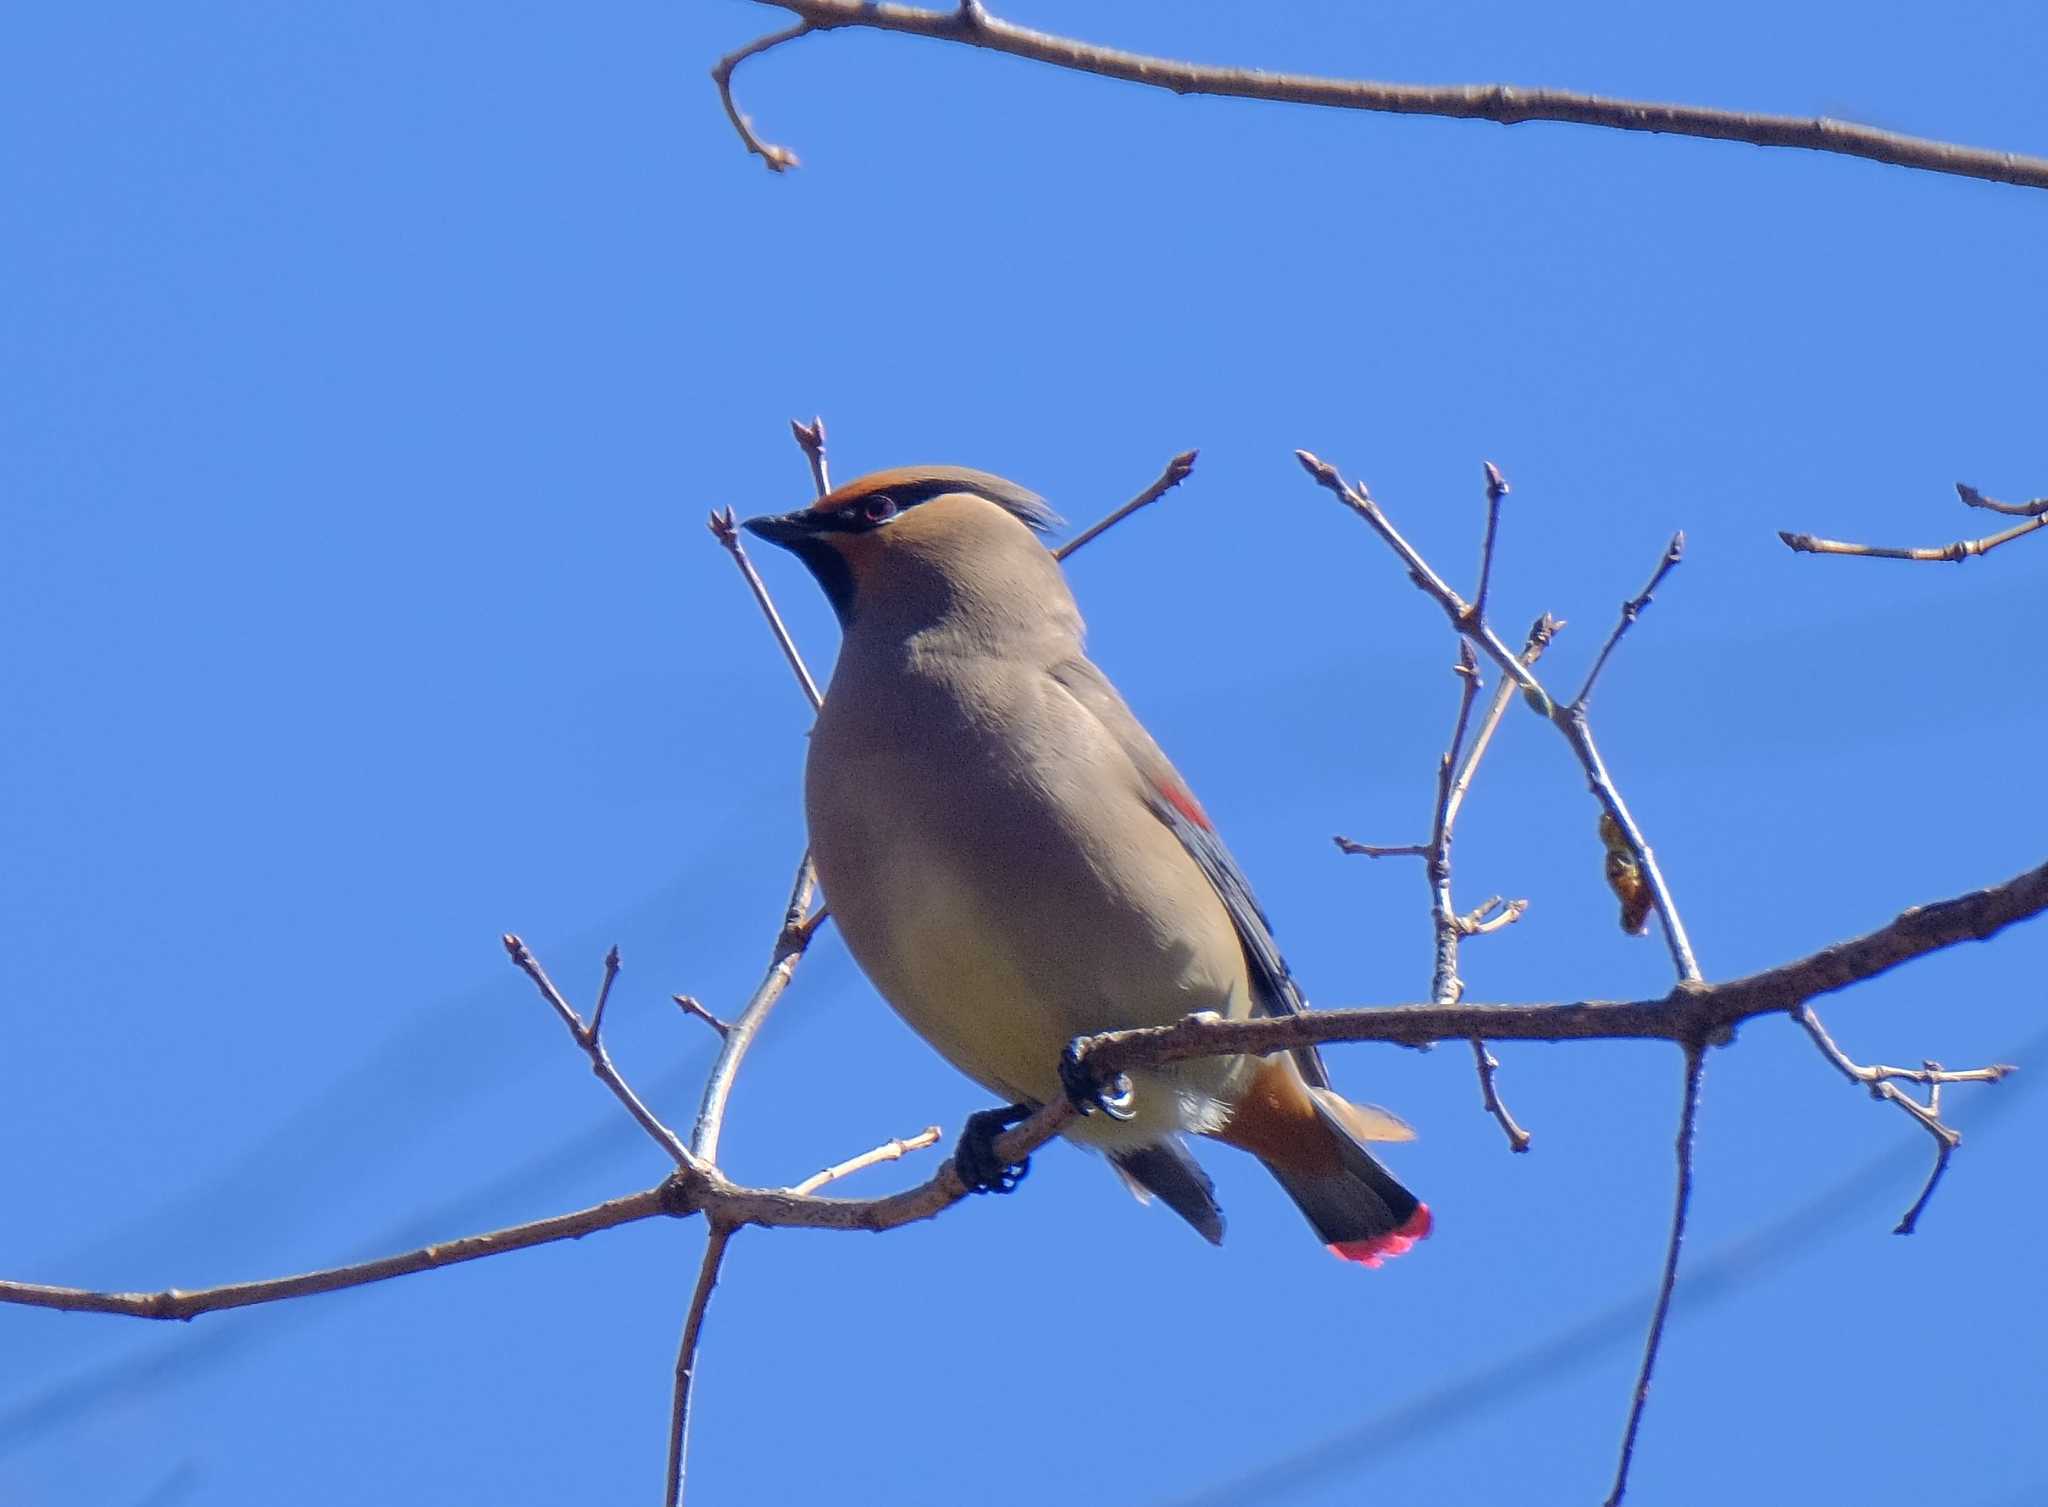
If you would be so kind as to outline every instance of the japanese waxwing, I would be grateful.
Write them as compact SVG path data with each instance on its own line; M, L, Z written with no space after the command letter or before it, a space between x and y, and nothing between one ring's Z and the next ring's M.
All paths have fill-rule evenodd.
M1170 1023L1199 1010L1239 1019L1306 1008L1242 874L1179 775L1083 648L1083 623L1060 566L1038 536L1059 522L1038 496L986 472L921 465L864 476L799 511L748 520L748 530L797 554L822 586L843 627L844 643L808 747L806 800L812 849L827 903L853 957L904 1021L970 1078L1023 1107L1063 1094L1062 1051L1079 1034ZM1224 1228L1212 1185L1181 1139L1189 1131L1250 1151L1270 1169L1333 1253L1374 1267L1430 1232L1431 1213L1366 1150L1365 1142L1411 1138L1393 1115L1339 1098L1313 1048L1284 1056L1195 1059L1133 1074L1128 1107L1072 1121L1067 1137L1105 1153L1137 1196L1156 1195L1214 1243ZM964 1138L958 1165L971 1184L1008 1186L1001 1169L972 1171Z

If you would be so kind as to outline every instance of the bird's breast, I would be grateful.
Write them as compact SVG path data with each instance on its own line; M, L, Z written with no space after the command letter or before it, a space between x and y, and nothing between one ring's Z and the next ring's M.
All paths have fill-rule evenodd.
M1244 1014L1248 994L1242 950L1221 903L1194 862L1146 804L1127 756L1049 677L1027 666L987 663L836 676L811 740L806 786L812 843L828 904L855 959L893 1007L944 1055L996 1093L1041 1101L1056 1093L1058 1054L1077 1033L1172 1021L1199 1009Z

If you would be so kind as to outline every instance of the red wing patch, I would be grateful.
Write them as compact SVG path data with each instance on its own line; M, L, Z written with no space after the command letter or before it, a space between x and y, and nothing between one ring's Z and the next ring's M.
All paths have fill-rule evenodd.
M1173 783L1162 781L1156 787L1161 795L1182 815L1205 831L1214 831L1213 826L1203 809L1191 794Z

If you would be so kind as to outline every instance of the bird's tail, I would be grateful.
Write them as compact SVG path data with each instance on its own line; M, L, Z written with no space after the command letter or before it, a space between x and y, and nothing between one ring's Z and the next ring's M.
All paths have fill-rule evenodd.
M1291 1058L1279 1057L1264 1062L1219 1138L1253 1152L1262 1159L1334 1255L1372 1267L1407 1251L1432 1230L1431 1211L1366 1150L1366 1141L1408 1139L1413 1132L1387 1112L1349 1103L1328 1089L1312 1087L1303 1081Z

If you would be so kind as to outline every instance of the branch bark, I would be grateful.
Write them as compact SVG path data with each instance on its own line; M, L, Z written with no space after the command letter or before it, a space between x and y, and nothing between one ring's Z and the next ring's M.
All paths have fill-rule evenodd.
M1200 64L1120 50L1021 27L992 16L978 3L944 11L857 0L759 0L797 17L799 23L722 59L714 73L725 107L744 143L775 172L796 164L795 154L758 138L731 98L729 73L738 62L810 32L859 27L969 46L1051 66L1187 95L1203 95L1291 103L1332 109L1481 120L1507 125L1543 121L1719 140L1848 156L1921 171L1975 178L2038 189L2048 188L2048 158L1960 145L1833 119L1766 114L1502 84L1426 85L1354 80Z

